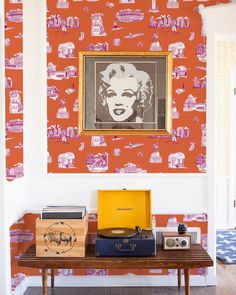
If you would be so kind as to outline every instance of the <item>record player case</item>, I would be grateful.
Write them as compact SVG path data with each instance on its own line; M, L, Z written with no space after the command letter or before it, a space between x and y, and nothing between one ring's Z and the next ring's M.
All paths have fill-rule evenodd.
M151 190L128 190L125 189L121 190L98 190L98 230L95 242L95 248L96 256L150 256L155 255L155 240L152 231ZM134 234L130 235L133 230Z

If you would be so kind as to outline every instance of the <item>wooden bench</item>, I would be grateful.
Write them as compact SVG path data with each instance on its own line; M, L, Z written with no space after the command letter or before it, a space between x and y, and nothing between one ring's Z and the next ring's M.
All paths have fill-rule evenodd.
M205 250L198 244L193 244L190 250L178 250L164 251L160 245L157 246L157 252L156 256L148 257L95 257L95 250L93 245L90 244L86 252L86 257L80 258L65 258L61 257L55 258L46 257L48 258L36 257L35 245L31 245L23 255L18 260L17 265L25 267L37 268L42 270L42 275L43 295L47 295L47 273L49 268L51 271L51 287L54 288L54 270L57 269L132 269L178 269L178 287L180 290L181 284L181 269L184 269L185 287L185 295L190 295L189 274L189 270L193 268L208 267L213 266L213 261Z

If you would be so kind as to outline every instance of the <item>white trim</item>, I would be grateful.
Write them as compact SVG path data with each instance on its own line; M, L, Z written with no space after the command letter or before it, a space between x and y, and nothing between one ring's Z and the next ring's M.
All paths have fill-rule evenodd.
M208 274L206 277L206 286L216 286L217 284L217 275ZM209 274L209 270L208 268L208 272Z
M235 103L236 96L234 93L234 89L236 86L236 68L231 68L229 71L229 136L230 140L229 149L229 154L230 158L229 163L229 175L228 208L228 222L229 228L234 228L236 225L236 218L235 213L236 209L234 207L234 201L236 198L236 192L235 188L236 184L236 167L235 169L236 161L236 121L235 117L236 107L236 101Z
M35 148L31 149L32 145L42 145L43 158L47 153L47 148L46 144L47 138L46 134L47 126L46 105L40 101L47 99L46 91L46 35L47 37L46 28L46 0L40 1L24 0L23 2L24 20L23 18L24 32L23 45L24 67L23 79L24 95L24 155L30 154L37 149ZM29 182L34 174L39 172L35 172L38 167L34 170L34 157L30 160L26 155L24 158L24 174ZM32 111L32 99L36 94L40 103L34 104L37 109L35 114L33 123L29 118ZM36 141L32 141L29 135L34 133L42 136L35 137ZM43 111L44 117L42 121L37 115L42 112L41 107L46 109ZM42 154L32 155L37 158L42 157ZM44 73L45 75L37 75L37 73ZM43 44L42 47L37 44ZM35 68L38 71L35 73Z
M209 254L212 258L214 262L214 268L209 269L209 273L214 276L216 276L216 218L216 160L216 154L215 143L216 141L215 126L215 77L216 73L215 68L215 58L216 54L215 49L215 34L211 34L207 33L207 45L208 49L207 62L207 116L206 120L207 124L207 143L206 147L207 155L207 169L209 174L208 183L208 248Z
M106 287L143 286L177 286L177 276L173 275L164 275L158 276L159 275L155 276L65 276L67 277L59 276L55 276L55 286L58 287L66 286L69 287ZM216 276L206 276L190 275L190 286L206 286L208 281L209 285L216 285ZM28 286L42 286L42 280L40 276L29 276L28 279ZM48 278L48 286L50 286L50 275ZM182 282L184 282L184 277L182 277Z
M46 176L47 168L47 73L47 26L46 13L47 9L46 0L35 1L29 0L23 0L24 18L24 58L24 103L24 155L28 155L24 157L25 176L28 182L30 182L32 178L37 177ZM39 102L38 104L34 103L32 105L32 98L37 95ZM40 134L40 136L35 136L32 142L31 134ZM36 154L36 152L40 146L40 152ZM34 112L33 121L31 113ZM26 186L26 192L28 189L26 184Z

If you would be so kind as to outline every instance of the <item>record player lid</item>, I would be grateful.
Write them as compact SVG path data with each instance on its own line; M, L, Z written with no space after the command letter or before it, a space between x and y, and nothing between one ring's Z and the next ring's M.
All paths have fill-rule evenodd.
M138 225L143 229L151 229L152 225L151 218L151 190L98 190L98 229L113 228L134 228Z

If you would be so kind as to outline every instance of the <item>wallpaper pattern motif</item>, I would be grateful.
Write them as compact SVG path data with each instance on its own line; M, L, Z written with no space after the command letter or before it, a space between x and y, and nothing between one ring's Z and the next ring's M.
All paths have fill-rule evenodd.
M201 1L194 0L188 1L167 0L163 1L149 0L116 0L112 1L94 0L55 0L47 2L47 74L48 84L47 88L48 112L48 173L156 173L160 172L179 173L206 173L206 43L205 37L201 35L201 19L198 7ZM174 59L172 103L173 130L170 136L77 136L78 116L78 51L114 51L172 51ZM204 1L204 5L213 5L217 2L226 3L226 0L216 1Z
M6 176L9 181L23 176L23 101L23 38L23 28L22 23L23 19L22 0L5 0L5 78L6 112Z
M10 230L11 250L11 259L12 281L12 290L14 291L26 276L40 276L40 271L36 269L25 268L17 266L16 259L20 253L22 253L33 243L35 243L35 221L39 214L25 214L20 220L11 226ZM200 214L191 214L185 215L181 214L177 215L167 215L158 214L153 216L156 222L156 227L169 227L178 226L179 223L185 223L189 227L199 227L201 230L201 243L204 248L207 249L207 229L208 223L206 213ZM149 269L141 270L134 269L126 270L91 269L80 270L66 269L59 269L56 275L63 276L79 275L96 276L121 275L127 276L128 275L169 275L176 274L176 270L168 270L164 269L148 270ZM89 214L89 227L88 231L89 239L89 243L93 245L97 229L97 214ZM206 275L208 271L204 268L192 269L190 274L201 275Z

